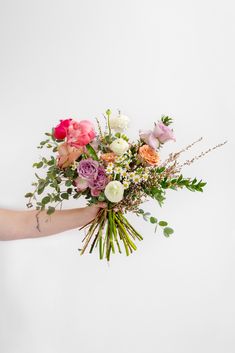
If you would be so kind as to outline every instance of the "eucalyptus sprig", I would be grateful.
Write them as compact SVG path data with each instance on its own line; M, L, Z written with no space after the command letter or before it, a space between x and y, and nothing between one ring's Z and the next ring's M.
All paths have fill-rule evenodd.
M175 232L174 231L171 227L168 226L168 222L162 220L160 221L159 222L157 218L152 216L150 212L146 212L142 209L138 209L136 213L138 217L139 216L142 216L145 221L150 222L150 223L155 225L155 231L156 233L157 229L159 225L162 229L164 237L168 237Z

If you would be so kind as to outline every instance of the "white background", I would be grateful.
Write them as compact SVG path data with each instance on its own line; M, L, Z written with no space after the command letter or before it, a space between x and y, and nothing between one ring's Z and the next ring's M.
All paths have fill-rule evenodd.
M91 353L95 352L112 353L189 353L233 353L235 349L235 287L234 268L235 262L234 217L234 113L235 63L234 44L234 1L184 1L80 0L76 1L28 0L0 0L0 91L1 147L0 206L7 208L25 210L24 194L30 190L34 177L32 163L37 160L40 153L36 148L44 133L63 118L94 119L110 107L113 111L119 109L133 119L129 135L136 139L139 128L149 128L164 113L175 118L174 129L178 142L166 145L164 154L181 148L199 137L204 136L203 142L186 157L228 139L230 143L184 170L184 175L202 178L208 182L204 194L170 191L165 205L161 210L153 201L146 204L145 209L162 219L168 220L176 233L168 240L159 233L155 235L152 226L130 215L130 219L144 235L144 241L138 244L138 251L130 257L114 256L110 265L99 261L96 253L81 257L77 251L83 235L76 230L42 239L0 243L0 353Z

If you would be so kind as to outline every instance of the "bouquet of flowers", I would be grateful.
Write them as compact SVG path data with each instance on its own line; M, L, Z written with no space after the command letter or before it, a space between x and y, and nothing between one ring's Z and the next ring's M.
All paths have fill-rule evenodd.
M167 116L162 116L160 120L155 123L152 130L139 130L139 139L132 143L124 132L129 126L129 118L119 112L115 115L108 109L104 115L105 126L97 119L97 133L92 122L88 120L77 121L73 119L60 120L59 124L50 131L45 133L46 139L40 142L39 148L48 148L51 152L49 158L44 156L32 166L38 169L43 168L46 172L43 177L35 173L37 180L32 184L35 188L33 192L29 192L24 196L28 199L27 206L32 207L34 202L38 213L45 209L48 215L52 215L56 208L62 205L65 200L74 199L84 196L89 206L101 202L106 202L108 207L100 209L95 219L82 228L86 228L86 234L83 240L84 244L79 253L83 254L88 247L90 254L95 247L99 247L99 255L100 259L106 258L109 262L112 253L125 251L127 256L137 249L135 240L143 240L142 236L128 220L126 216L126 212L132 212L155 225L155 229L159 226L163 231L164 237L169 237L173 232L166 221L159 220L154 216L140 208L141 204L149 198L156 200L161 207L165 199L167 189L176 190L186 188L191 191L202 192L206 183L195 178L184 178L180 171L184 165L189 165L212 150L224 144L220 144L181 164L178 157L202 139L201 138L180 151L172 154L165 160L161 161L160 152L166 142L176 140L171 125L173 120Z

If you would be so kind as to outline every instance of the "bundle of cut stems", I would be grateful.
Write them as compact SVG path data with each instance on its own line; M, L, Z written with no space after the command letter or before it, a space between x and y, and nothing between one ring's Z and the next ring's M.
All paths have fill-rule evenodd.
M123 242L123 246L126 254L128 257L137 247L134 242L137 239L142 241L143 238L135 229L129 222L121 211L116 211L112 208L108 209L100 209L95 219L86 225L79 229L81 230L89 226L86 234L83 240L84 244L83 248L80 251L81 256L85 252L89 245L89 253L92 253L94 247L99 247L99 255L100 259L104 259L105 257L108 262L110 259L111 253L115 253L115 247L119 253L122 253L121 245Z

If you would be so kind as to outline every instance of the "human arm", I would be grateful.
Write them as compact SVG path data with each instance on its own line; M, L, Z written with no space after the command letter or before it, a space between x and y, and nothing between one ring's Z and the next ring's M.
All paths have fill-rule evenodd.
M61 210L57 210L50 216L44 211L39 212L35 210L23 211L0 209L0 240L14 240L26 238L33 238L46 236L56 234L83 226L93 220L101 207L106 207L101 203L89 207Z

